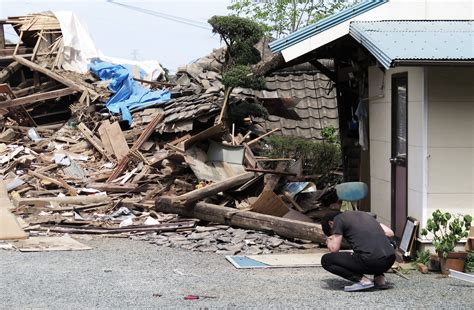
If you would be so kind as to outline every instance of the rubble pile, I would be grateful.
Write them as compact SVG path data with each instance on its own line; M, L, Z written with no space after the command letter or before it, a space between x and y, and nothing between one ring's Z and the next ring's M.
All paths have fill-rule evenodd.
M110 89L116 76L103 80L96 74L67 71L61 65L63 38L59 25L53 16L40 14L9 20L22 38L22 44L1 46L3 54L0 65L0 174L3 199L9 199L14 207L11 211L20 219L21 227L31 235L50 233L95 234L125 234L160 245L199 251L231 254L284 252L293 249L311 249L324 239L320 226L313 222L328 210L339 208L334 192L328 188L320 190L304 176L301 160L273 159L256 155L264 138L277 130L264 133L256 123L244 128L216 121L223 103L223 87L220 74L222 50L218 50L192 64L178 69L178 73L169 81L145 79L141 76L130 77L151 100L138 107L126 106L118 101L118 112L114 112L111 103L120 94ZM253 94L236 88L230 104L245 100L254 100Z

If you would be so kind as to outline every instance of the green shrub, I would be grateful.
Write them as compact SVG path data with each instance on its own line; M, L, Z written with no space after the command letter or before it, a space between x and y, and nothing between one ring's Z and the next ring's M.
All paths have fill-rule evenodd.
M297 159L301 158L303 161L303 170L306 175L321 175L321 180L328 180L331 171L340 167L341 163L341 151L339 145L319 141L309 140L303 138L286 136L272 135L266 139L268 146L265 152L265 155L271 158L290 158Z
M428 265L430 258L431 253L430 252L429 250L418 250L416 254L416 257L414 263L415 265L419 263L421 263L425 265Z
M468 254L466 261L465 267L465 271L470 273L474 273L474 251L469 251Z

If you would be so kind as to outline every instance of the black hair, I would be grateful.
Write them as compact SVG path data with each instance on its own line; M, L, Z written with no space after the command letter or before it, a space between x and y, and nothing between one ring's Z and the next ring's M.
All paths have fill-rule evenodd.
M330 211L323 216L321 220L322 229L325 235L328 236L332 235L332 229L329 225L329 221L333 221L336 216L342 213L341 211Z

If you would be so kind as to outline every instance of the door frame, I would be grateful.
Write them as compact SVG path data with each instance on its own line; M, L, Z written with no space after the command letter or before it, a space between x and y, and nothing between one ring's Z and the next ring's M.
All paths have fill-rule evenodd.
M398 114L396 109L398 105L395 100L396 92L394 88L395 83L393 82L397 79L401 78L405 78L406 82L406 103L407 107L406 112L406 158L405 162L406 176L405 182L406 188L405 207L405 211L408 217L408 164L409 156L408 152L409 130L408 126L409 122L408 106L409 102L408 72L402 72L400 73L392 74L391 79L391 148L391 152L390 157L392 158L395 153L397 144L396 141L397 141L396 130L394 130L394 127L397 122L397 118ZM396 225L396 204L395 206L396 198L396 164L390 163L391 167L391 226L395 233Z

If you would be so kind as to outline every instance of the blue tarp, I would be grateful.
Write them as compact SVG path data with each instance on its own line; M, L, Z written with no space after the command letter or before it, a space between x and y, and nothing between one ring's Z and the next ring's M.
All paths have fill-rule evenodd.
M132 66L126 65L117 65L102 61L96 61L88 65L90 70L102 80L111 80L108 88L114 95L107 101L106 105L109 110L114 113L121 113L122 119L127 120L131 125L132 121L131 111L153 105L165 102L170 99L170 94L169 90L152 91L142 86L133 79L133 70ZM140 77L143 78L144 72L140 69Z

